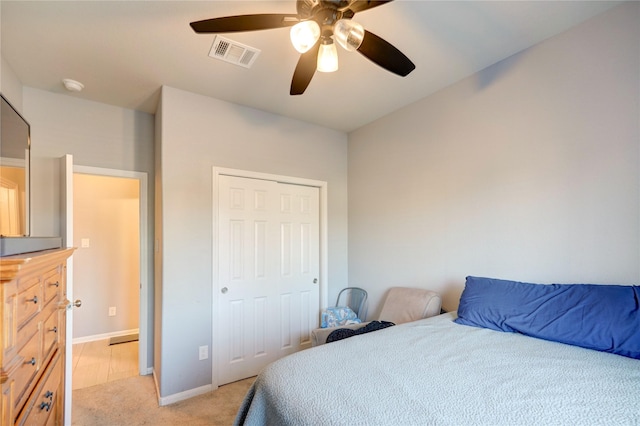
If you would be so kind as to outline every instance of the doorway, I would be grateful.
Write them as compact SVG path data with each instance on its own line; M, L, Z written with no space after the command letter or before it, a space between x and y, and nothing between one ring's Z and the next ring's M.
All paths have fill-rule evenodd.
M139 211L140 197L138 183L136 179L90 174L74 173L74 213L73 218L75 255L76 261L74 269L74 292L82 301L84 309L76 309L73 331L73 389L82 388L136 375L138 370L139 299L140 243L139 237L140 219ZM117 345L112 344L115 338L128 340Z
M147 309L146 284L146 268L147 262L143 256L146 238L146 174L142 173L75 166L73 176L73 244L76 248L73 276L75 298L82 299L82 306L74 309L72 373L73 390L141 374L148 374L146 350L146 315Z
M214 251L214 322L213 381L215 386L253 376L267 364L283 356L310 346L310 331L318 325L320 307L326 305L326 290L323 277L326 268L326 182L215 168L214 173L214 217L218 243Z

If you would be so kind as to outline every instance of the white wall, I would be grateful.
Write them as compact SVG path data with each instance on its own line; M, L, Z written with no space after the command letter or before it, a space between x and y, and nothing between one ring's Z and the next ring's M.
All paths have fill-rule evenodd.
M74 237L73 246L78 248L74 253L74 267L73 274L74 298L82 299L82 309L74 310L73 339L87 340L125 334L125 332L139 328L140 302L140 263L139 259L140 247L140 198L139 183L137 179L74 173L74 196L73 211ZM109 307L117 308L114 316L109 315Z
M349 134L349 283L369 289L372 306L368 315L376 315L386 288L399 285L433 288L445 294L445 307L455 310L467 274L536 282L583 282L637 284L640 277L639 127L640 115L640 3L634 2L619 7L495 65L440 92Z
M31 236L60 236L60 174L58 158L66 154L73 154L74 164L78 165L130 171L145 172L151 177L154 171L153 158L154 116L150 114L85 100L28 87L23 87L24 116L31 123ZM153 324L153 291L149 291L148 323ZM153 365L153 340L152 335L148 342L148 365ZM148 212L153 211L153 183L149 183ZM153 236L153 216L150 215L148 235ZM147 242L149 257L153 252L153 243L151 238ZM148 279L153 280L152 263L149 259Z
M28 87L23 88L25 118L31 123L32 192L32 236L55 236L59 234L59 187L55 184L59 182L57 163L50 161L66 154L72 154L76 165L99 167L113 169L153 173L153 154L154 116L150 114L58 94Z
M158 339L161 365L159 385L162 397L211 384L211 360L198 361L198 346L209 345L212 353L217 349L211 346L212 302L212 245L216 244L212 239L212 167L216 166L328 181L329 287L343 287L347 277L347 137L344 133L164 86L162 94L161 137L161 152L157 153L161 158L162 186L161 190L162 236L161 249L162 269L161 294L161 334Z

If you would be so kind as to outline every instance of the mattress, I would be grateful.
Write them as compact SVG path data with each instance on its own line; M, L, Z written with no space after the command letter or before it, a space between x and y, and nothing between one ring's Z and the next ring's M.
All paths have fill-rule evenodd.
M526 336L453 323L455 312L442 315L385 329L312 348L286 357L271 364L259 375L246 396L236 418L236 424L261 425L355 425L567 425L572 424L640 425L640 360Z

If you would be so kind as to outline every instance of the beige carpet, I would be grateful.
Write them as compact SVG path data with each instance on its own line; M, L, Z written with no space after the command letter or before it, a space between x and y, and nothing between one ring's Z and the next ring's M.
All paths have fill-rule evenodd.
M84 426L157 425L231 425L244 396L255 379L251 378L220 387L215 391L163 407L158 406L153 377L151 375L133 377L73 391L72 425Z

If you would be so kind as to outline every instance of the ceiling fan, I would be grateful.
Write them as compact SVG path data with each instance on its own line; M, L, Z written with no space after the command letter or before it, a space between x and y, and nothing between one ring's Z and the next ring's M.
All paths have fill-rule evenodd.
M290 91L290 95L300 95L306 90L316 70L323 72L337 71L337 52L334 41L349 51L357 51L386 70L404 77L416 68L413 62L399 50L385 40L366 30L358 23L352 20L354 14L383 5L393 0L374 1L362 0L296 0L297 14L253 14L223 17L191 22L190 25L196 33L216 33L239 32L291 27L291 42L301 54L293 75Z

